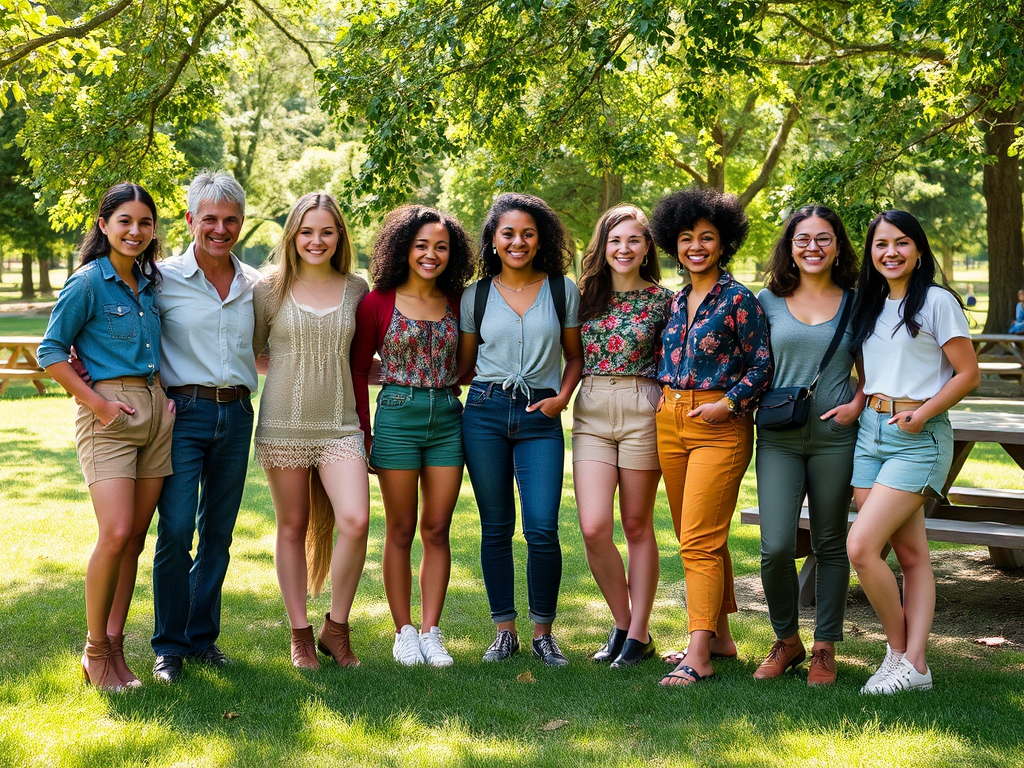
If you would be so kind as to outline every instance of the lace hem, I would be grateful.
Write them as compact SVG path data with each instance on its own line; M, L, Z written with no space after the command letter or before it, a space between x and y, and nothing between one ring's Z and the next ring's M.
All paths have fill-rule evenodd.
M259 439L255 439L255 450L257 461L262 467L281 468L308 468L348 460L366 460L362 434L347 437L321 440L298 441Z

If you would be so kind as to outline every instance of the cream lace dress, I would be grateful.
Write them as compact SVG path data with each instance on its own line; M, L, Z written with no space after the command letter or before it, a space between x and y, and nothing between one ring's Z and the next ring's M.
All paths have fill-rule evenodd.
M272 288L266 279L254 288L255 325L253 343L257 355L269 342L270 362L261 398L255 437L256 457L261 466L285 468L312 467L343 460L365 459L363 439L356 412L349 358L357 306L368 290L367 282L351 273L346 278L341 304L330 309L317 310L301 305L289 294L274 317L269 317Z

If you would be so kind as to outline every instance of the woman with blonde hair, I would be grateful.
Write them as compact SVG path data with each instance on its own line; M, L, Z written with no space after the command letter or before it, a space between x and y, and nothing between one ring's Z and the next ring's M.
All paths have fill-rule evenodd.
M270 362L262 397L255 439L256 456L267 477L277 520L275 563L282 595L291 625L291 661L297 668L318 669L317 647L342 666L359 666L349 642L349 614L365 559L369 513L369 495L366 459L355 403L349 360L357 306L369 289L365 281L350 272L353 249L345 222L334 198L319 191L302 196L289 212L282 240L273 253L274 269L254 290L254 351L259 354L269 342ZM306 590L319 591L330 572L331 606L316 644L307 615ZM333 543L335 525L338 530L337 544Z

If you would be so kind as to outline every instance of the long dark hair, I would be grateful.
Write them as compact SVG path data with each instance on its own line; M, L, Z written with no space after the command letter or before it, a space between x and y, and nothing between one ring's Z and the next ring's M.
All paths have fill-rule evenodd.
M540 197L519 193L504 193L497 197L490 208L482 230L481 245L482 272L484 276L495 276L501 272L502 262L494 250L493 239L501 216L512 211L521 211L533 217L538 229L538 250L532 264L535 268L552 276L564 276L574 260L574 246L563 224L554 211Z
M611 271L606 258L607 245L610 231L624 221L635 220L643 230L647 245L645 256L639 270L640 277L648 282L659 283L661 277L659 260L647 217L639 207L627 204L621 204L606 211L598 221L583 257L579 285L581 296L579 319L585 321L601 316L607 310L612 298L612 286Z
M853 335L852 348L858 354L863 343L872 332L889 294L889 287L886 280L874 266L872 258L872 244L877 227L883 221L893 226L914 242L920 255L918 266L912 270L906 293L900 305L900 320L893 332L893 337L902 325L912 338L916 338L922 326L917 316L925 302L928 289L935 284L952 293L963 310L963 302L947 283L936 262L925 233L917 219L910 213L900 210L889 210L878 215L871 222L868 228L852 317ZM935 281L937 271L941 282Z
M416 236L421 227L429 223L438 223L445 227L449 236L449 258L446 267L436 279L436 287L445 293L460 292L472 278L476 268L476 260L466 231L457 219L436 209L419 205L406 205L392 211L386 216L374 243L370 263L370 271L375 289L383 291L394 289L406 282L409 277L409 253Z
M111 249L107 235L100 230L99 219L109 220L120 206L128 202L137 201L141 202L149 208L153 216L154 228L154 237L145 251L135 259L141 272L147 279L155 283L161 278L156 263L161 251L160 241L156 236L157 212L154 200L144 188L136 184L124 182L112 186L104 195L100 203L95 222L81 243L79 250L79 268L103 256L109 255Z
M801 208L790 215L779 238L774 247L765 271L765 286L777 297L789 297L800 284L800 272L794 263L792 240L796 227L802 222L812 217L818 217L828 222L832 227L836 238L837 254L831 268L831 276L834 283L845 291L855 288L858 277L858 259L844 226L839 216L829 208L816 205L809 205Z

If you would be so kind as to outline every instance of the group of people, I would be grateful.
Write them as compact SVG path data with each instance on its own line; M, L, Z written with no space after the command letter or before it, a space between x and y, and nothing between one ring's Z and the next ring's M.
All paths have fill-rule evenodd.
M140 553L155 509L159 510L154 572L156 679L174 683L188 658L218 666L229 662L218 646L220 595L249 455L258 354L270 352L255 439L255 456L266 474L276 515L275 566L291 630L291 663L315 670L323 653L342 666L359 665L349 634L349 616L366 556L370 473L377 474L386 515L383 582L395 629L393 655L398 664L452 665L439 628L451 570L449 529L466 465L479 510L481 569L496 636L482 659L497 663L519 652L513 549L517 493L527 549L526 579L533 654L551 667L569 663L553 634L563 568L558 530L565 450L561 418L575 391L572 438L574 490L587 561L610 610L613 627L592 660L629 668L656 654L649 625L660 573L653 507L662 476L684 567L689 643L661 684L684 687L714 679L713 659L737 656L727 617L737 610L727 537L742 478L753 455L755 409L796 390L795 418L758 420L756 464L762 535L762 581L776 640L754 677L775 678L803 662L795 565L798 520L806 496L817 569L817 618L807 682L819 686L835 681L851 562L889 640L885 658L862 691L875 694L932 686L925 653L935 596L921 504L941 492L953 449L947 410L978 384L979 375L961 303L937 276L934 258L919 222L904 211L885 211L870 224L861 265L837 214L813 205L791 214L770 258L764 289L756 297L725 269L747 238L748 220L735 197L696 187L663 197L650 218L633 205L618 205L602 214L582 259L579 286L565 276L574 262L574 244L555 212L538 197L512 193L497 196L482 226L478 251L456 218L427 206L404 206L386 215L370 256L373 290L351 270L353 250L347 222L330 194L307 193L292 208L266 275L241 263L231 253L244 219L244 191L227 173L201 174L189 187L187 219L194 241L183 254L157 263L156 205L137 184L109 189L51 318L38 359L79 402L76 443L100 530L85 579L88 633L82 664L84 680L108 691L141 685L124 661L123 635ZM307 616L307 597L330 579L330 610L317 634ZM688 284L676 294L661 286L658 247L672 258ZM420 528L420 626L413 623L410 549ZM890 542L905 574L903 601L881 551ZM615 495L629 556L625 565L613 540ZM381 387L371 430L368 386L377 357ZM846 535L851 494L860 513Z

